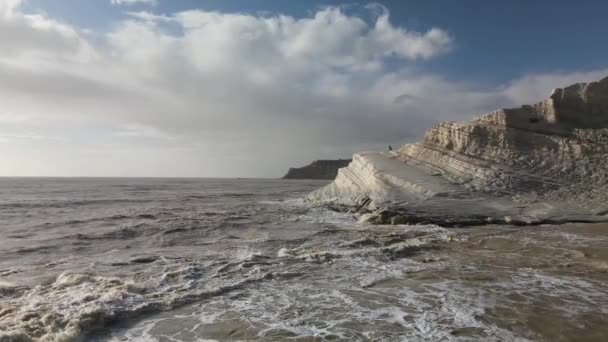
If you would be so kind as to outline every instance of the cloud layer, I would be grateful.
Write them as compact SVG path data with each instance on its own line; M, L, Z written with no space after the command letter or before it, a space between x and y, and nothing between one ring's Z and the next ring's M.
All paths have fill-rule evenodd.
M148 5L155 6L158 4L158 0L110 0L111 5L124 5L128 6L138 4L143 4Z
M17 0L0 0L0 124L1 153L14 162L0 170L5 175L256 176L279 176L286 167L305 163L312 159L344 157L359 149L378 148L415 138L432 122L448 119L462 119L501 106L535 101L544 97L551 87L577 81L600 78L607 70L578 74L531 75L496 89L478 89L471 84L447 80L438 75L417 72L416 65L448 53L454 44L454 37L438 27L419 32L392 25L387 9L377 7L369 10L378 14L371 22L338 8L324 8L305 18L212 12L197 10L161 15L144 12L130 13L109 32L89 33L39 14L22 13Z

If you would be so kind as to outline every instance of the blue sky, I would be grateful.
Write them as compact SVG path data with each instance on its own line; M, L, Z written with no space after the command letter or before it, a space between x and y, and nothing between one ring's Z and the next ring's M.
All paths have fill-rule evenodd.
M608 2L587 1L574 5L568 1L480 1L383 1L373 2L258 0L239 1L223 0L0 0L0 152L6 162L0 165L0 176L139 176L278 177L289 167L305 164L314 159L345 158L358 151L383 149L417 140L429 126L444 120L466 120L494 109L536 102L546 97L552 88L596 80L608 76L608 27L605 23Z
M587 0L575 6L568 0L535 1L523 0L499 1L475 0L447 1L387 0L375 2L387 7L393 24L416 30L425 30L431 27L439 27L449 32L456 40L451 54L432 60L420 67L434 70L452 78L473 78L481 82L498 83L533 73L576 70L592 70L606 66L608 59L608 44L604 44L608 30L606 23L608 2L600 0ZM109 0L30 0L28 6L48 12L53 17L59 18L79 26L94 29L107 30L117 21L124 17L124 11L148 11L160 14L195 9L225 12L260 13L271 15L279 13L297 17L309 17L318 9L327 6L342 6L348 11L361 15L369 15L363 9L367 1L353 1L219 0L159 0L156 6L141 3L128 6L111 5Z

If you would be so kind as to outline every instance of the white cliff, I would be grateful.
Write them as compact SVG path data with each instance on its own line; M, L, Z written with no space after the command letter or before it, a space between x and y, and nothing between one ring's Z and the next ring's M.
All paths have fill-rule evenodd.
M366 211L382 208L388 213L381 221L399 215L399 221L416 222L431 222L455 225L490 222L511 222L525 224L548 222L608 220L608 87L608 77L598 82L576 84L567 88L554 90L549 99L534 105L527 105L520 108L498 110L465 123L451 122L437 124L429 130L421 141L403 146L397 151L389 153L377 153L369 152L356 154L347 168L340 169L335 182L309 195L311 201L351 207Z

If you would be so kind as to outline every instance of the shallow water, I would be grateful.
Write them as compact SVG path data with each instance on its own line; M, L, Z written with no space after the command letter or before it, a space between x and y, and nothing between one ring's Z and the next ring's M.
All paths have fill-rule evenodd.
M608 231L603 225L579 225L520 227L491 226L471 228L449 229L436 226L371 226L356 224L352 216L306 205L300 197L325 183L314 181L188 179L0 179L0 341L24 340L151 341L222 341L226 340L303 341L335 340L340 341L596 341L608 340Z

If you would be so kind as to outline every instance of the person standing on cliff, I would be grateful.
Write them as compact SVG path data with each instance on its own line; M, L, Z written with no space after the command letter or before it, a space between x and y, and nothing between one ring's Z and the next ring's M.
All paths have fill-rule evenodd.
M391 145L389 145L388 148L389 151L393 151L393 149Z

